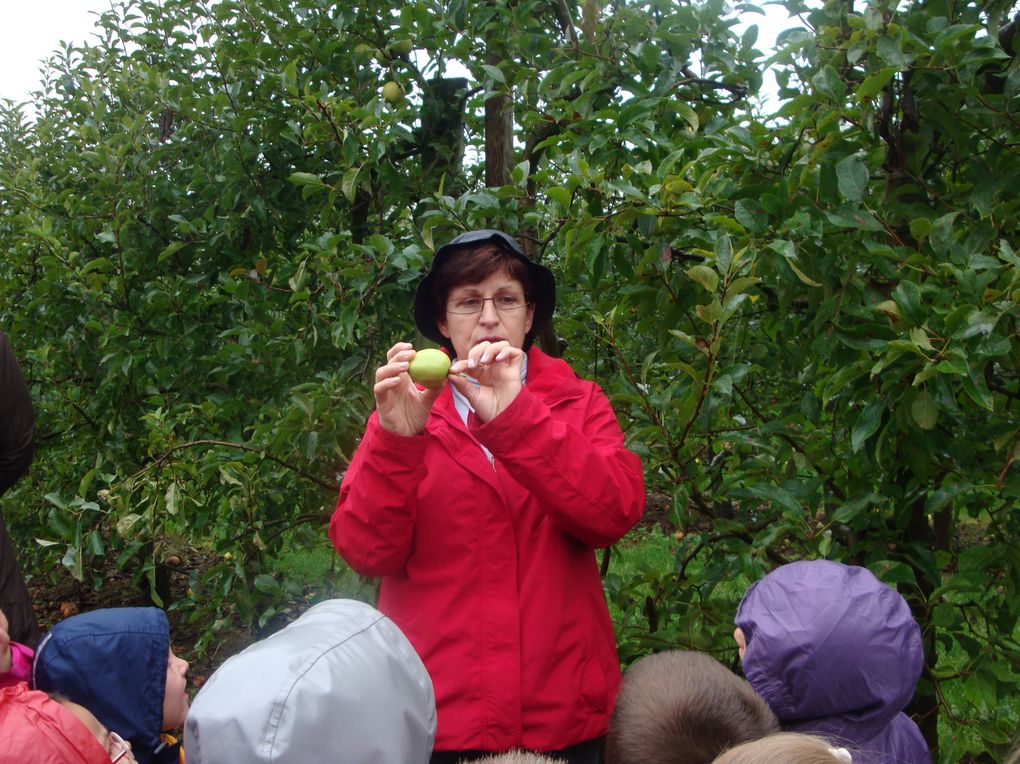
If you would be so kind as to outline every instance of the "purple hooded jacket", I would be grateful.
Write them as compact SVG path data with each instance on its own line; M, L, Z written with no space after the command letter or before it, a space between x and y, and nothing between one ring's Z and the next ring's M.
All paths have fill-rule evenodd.
M920 631L904 598L866 569L823 560L797 562L781 566L748 588L737 611L736 623L747 639L742 669L749 682L768 703L786 730L815 733L831 738L852 749L855 764L931 764L931 755L917 725L901 711L912 697L924 663Z

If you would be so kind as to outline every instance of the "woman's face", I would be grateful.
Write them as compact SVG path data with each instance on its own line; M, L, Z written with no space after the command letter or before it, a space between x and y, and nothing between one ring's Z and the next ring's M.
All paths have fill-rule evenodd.
M495 342L506 340L513 347L522 348L526 336L532 325L534 314L534 304L529 304L514 310L500 310L496 309L497 300L488 298L517 296L522 302L525 298L523 286L517 279L511 278L505 271L498 271L476 284L459 284L450 289L446 301L447 308L443 319L436 322L440 332L449 339L458 358L466 358L471 348L483 341ZM466 298L480 298L484 300L481 311L473 314L450 313L450 306Z

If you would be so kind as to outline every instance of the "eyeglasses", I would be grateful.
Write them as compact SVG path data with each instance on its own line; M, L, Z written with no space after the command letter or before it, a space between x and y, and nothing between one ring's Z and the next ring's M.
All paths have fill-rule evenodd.
M126 741L117 733L113 731L109 731L109 752L111 760L111 764L118 762L131 752L130 744Z
M460 315L468 315L482 313L485 301L491 301L496 310L500 312L517 310L526 306L529 302L521 295L507 293L488 298L474 297L464 297L448 301L446 308L448 313Z

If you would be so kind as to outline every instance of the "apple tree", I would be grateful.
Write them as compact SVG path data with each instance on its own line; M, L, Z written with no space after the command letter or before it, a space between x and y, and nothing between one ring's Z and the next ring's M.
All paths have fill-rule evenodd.
M738 26L735 13L754 14L752 4L499 0L344 5L315 0L119 0L100 18L91 44L56 50L28 115L8 103L0 113L0 321L29 370L40 413L40 450L31 479L5 505L9 520L39 562L59 560L76 576L99 585L106 558L144 579L160 600L168 550L178 538L218 556L181 607L264 622L289 592L265 564L298 527L318 534L371 405L371 374L391 342L412 337L411 295L436 246L464 228L503 227L558 275L557 323L540 342L608 390L632 446L644 458L651 511L669 528L669 564L635 568L620 550L603 557L607 595L622 614L618 634L624 660L661 647L693 647L731 656L732 616L743 586L784 561L819 556L867 566L906 595L924 632L927 664L913 709L941 762L1002 753L1018 723L1020 559L1017 295L1020 92L1016 6L1010 2L784 3L792 18L773 52L758 49L756 28ZM755 104L767 68L780 85L774 115Z

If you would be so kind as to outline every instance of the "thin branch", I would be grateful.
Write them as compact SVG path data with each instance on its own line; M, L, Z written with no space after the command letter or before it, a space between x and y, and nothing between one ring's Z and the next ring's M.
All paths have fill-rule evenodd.
M233 448L247 452L260 454L263 458L276 463L293 471L318 486L333 491L337 490L338 486L334 483L328 483L303 469L273 455L266 453L264 449L246 444L212 439L200 439L179 444L171 448L137 473L131 476L131 481L153 466L159 466L166 462L174 453L181 450L198 446L216 446L228 448Z
M823 471L815 464L813 459L808 455L803 447L792 438L784 433L778 431L775 435L803 455L808 464L820 475L824 475ZM747 405L758 420L764 423L769 421L745 392L736 384L733 388ZM826 475L823 480L830 492L842 501L846 500L846 494Z
M578 36L571 15L570 10L565 0L554 0L554 10L561 29L568 38L573 46L578 46Z

